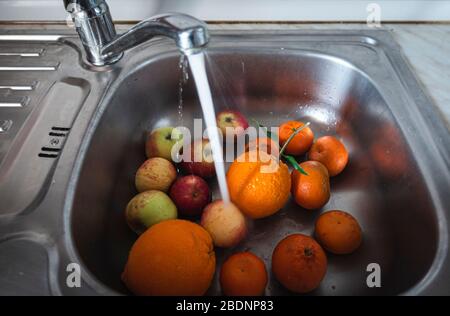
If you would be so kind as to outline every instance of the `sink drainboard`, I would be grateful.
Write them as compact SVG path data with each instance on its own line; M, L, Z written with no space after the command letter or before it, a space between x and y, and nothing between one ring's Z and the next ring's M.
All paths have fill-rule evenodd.
M56 161L59 156L74 120L90 90L88 82L83 79L71 77L60 69L60 62L58 57L62 51L71 49L54 38L44 38L53 40L45 42L35 42L36 38L32 36L27 38L2 35L0 39L0 198L2 202L0 208L0 216L24 212L36 201L50 176Z

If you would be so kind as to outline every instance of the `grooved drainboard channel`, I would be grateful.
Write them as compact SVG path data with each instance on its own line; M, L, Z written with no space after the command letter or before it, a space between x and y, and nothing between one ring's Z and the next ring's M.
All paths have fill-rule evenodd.
M62 146L62 141L60 141L60 138L63 138L67 136L67 134L70 130L70 128L66 127L53 126L48 134L51 138L49 142L50 145L57 146ZM62 148L60 147L53 147L43 146L42 148L41 146L41 151L38 155L39 157L44 158L57 158L59 153L60 152Z

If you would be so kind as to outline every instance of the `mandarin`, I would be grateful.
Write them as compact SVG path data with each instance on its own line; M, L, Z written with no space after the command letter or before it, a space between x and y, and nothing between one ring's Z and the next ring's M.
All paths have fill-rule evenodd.
M306 209L312 210L321 208L327 203L330 197L330 184L327 168L319 162L315 161L307 161L300 164L301 167L305 170L308 175L301 174L298 170L293 170L291 175L292 179L292 185L291 192L297 204Z
M284 152L291 155L301 155L307 152L310 148L313 142L314 138L314 134L310 128L306 127L299 132L291 140L285 149ZM296 121L289 121L280 125L279 130L279 137L280 145L283 146L288 140L290 136L294 133L296 129L306 125L302 122Z
M231 256L223 263L220 274L220 283L224 294L228 296L256 296L263 295L268 281L267 273L264 262L257 256L250 252L239 252L241 253L236 253Z
M348 254L354 252L360 245L362 241L362 234L360 226L356 219L348 213L338 210L334 210L322 213L317 220L315 226L315 235L319 243L328 251L335 254Z
M292 234L280 241L274 250L272 256L272 270L277 280L285 287L291 291L298 293L307 293L317 288L324 277L327 269L327 260L326 255L321 247L315 240L308 236L301 234Z
M328 170L330 177L335 176L342 172L348 162L348 153L343 143L336 138L332 136L325 136L319 138L312 146L308 154L308 158L311 160L321 162Z

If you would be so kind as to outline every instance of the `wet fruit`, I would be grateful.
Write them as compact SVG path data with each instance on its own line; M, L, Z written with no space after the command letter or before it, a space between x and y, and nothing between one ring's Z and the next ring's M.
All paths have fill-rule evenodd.
M348 162L348 153L343 143L336 138L332 136L326 136L318 138L312 146L308 154L308 159L321 162L327 169L331 177L337 175L343 171Z
M279 242L272 254L272 270L276 278L283 286L292 291L298 293L307 293L312 291L319 286L326 273L327 267L327 258L322 248L315 240L308 236L301 234L294 234L288 236Z
M235 246L247 236L247 224L244 216L236 206L231 203L226 205L222 200L216 200L208 205L203 212L200 223L210 234L213 240L215 246L227 248Z
M249 125L247 120L243 114L238 111L234 110L226 110L221 112L217 116L217 125L220 129L224 138L231 136L239 136L243 134Z
M138 192L143 192L149 190L158 190L168 192L171 185L175 180L177 176L177 172L175 168L171 162L166 159L158 157L154 157L147 160L141 165L136 174L135 179L135 184Z
M317 220L315 226L315 236L319 243L328 251L335 254L348 254L354 252L360 245L362 241L362 234L360 226L356 219L348 213L338 210L335 210L322 213Z
M184 152L183 155L183 160L180 165L183 171L188 174L192 174L197 175L203 178L209 178L215 176L215 169L211 147L209 140L205 139L201 139L193 142L190 147L190 155ZM185 155L188 157L184 157Z
M306 153L310 148L313 142L314 136L312 131L309 127L305 127L307 128L302 129L298 134L294 136L287 146L284 152L291 155L301 155ZM279 136L280 146L284 145L295 131L296 129L306 125L302 122L296 121L289 121L280 125L279 130Z
M264 152L250 151L242 154L232 163L227 173L227 180L230 196L233 203L246 215L254 219L270 216L280 210L288 200L291 182L287 165L282 162L279 162L272 156Z
M301 174L298 170L293 170L291 175L292 181L292 187L291 192L297 204L306 209L318 209L324 206L328 201L330 197L330 184L327 168L319 162L315 161L307 161L300 164L301 167L306 171L307 175Z
M177 209L175 205L169 197L164 192L155 190L148 190L137 195L127 204L126 211L126 219L129 226L132 230L139 234L143 233L149 227L165 220L177 218Z
M206 181L199 177L194 175L187 175L176 180L170 189L170 196L176 205L180 214L188 216L193 216L200 215L205 207L211 200L211 195L209 187Z
M263 295L268 281L267 273L264 262L257 256L250 252L240 252L232 255L223 263L220 274L220 282L223 294L229 296L256 296Z
M200 225L184 220L168 220L153 226L139 237L131 249L125 269L122 275L122 279L128 288L137 295L147 295L196 296L205 294L211 283L215 270L215 255L211 237Z
M178 153L178 148L182 146L183 134L179 130L173 127L162 127L154 130L149 134L147 139L145 148L146 152L146 156L149 158L154 157L161 157L171 161L172 159L172 154ZM172 150L175 145L174 153L172 153Z

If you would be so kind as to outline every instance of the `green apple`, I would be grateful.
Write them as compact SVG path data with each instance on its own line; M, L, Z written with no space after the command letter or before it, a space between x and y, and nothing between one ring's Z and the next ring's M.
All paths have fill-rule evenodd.
M153 130L149 135L146 142L146 154L148 158L155 157L161 157L173 162L172 155L172 149L174 145L182 145L183 135L178 129L168 126L170 127L163 127Z
M156 224L165 220L177 218L177 210L176 206L167 194L161 191L155 190L150 190L138 194L129 202L126 208L126 217L129 227L138 234L143 233L148 228Z

